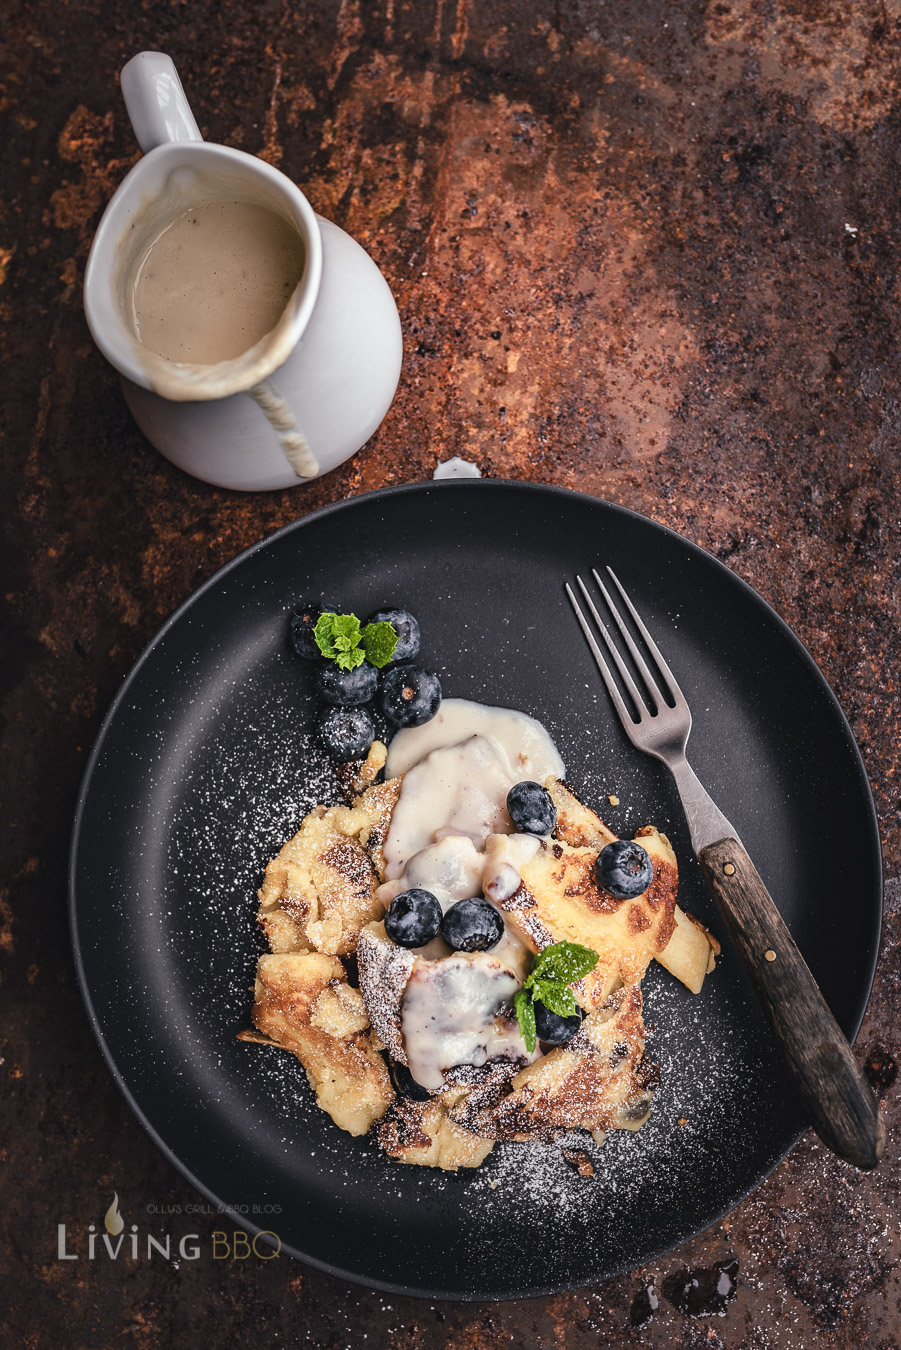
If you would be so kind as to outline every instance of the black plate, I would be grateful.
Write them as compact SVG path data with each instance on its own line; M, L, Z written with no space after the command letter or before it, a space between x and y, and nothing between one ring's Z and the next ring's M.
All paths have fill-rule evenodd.
M253 970L262 944L255 927L255 890L263 867L313 803L335 793L309 738L314 709L305 668L285 648L286 613L302 597L324 597L362 614L384 603L403 604L422 620L424 663L440 673L445 693L525 709L552 729L572 779L622 834L650 821L670 835L681 862L681 903L722 932L694 859L676 793L664 767L631 749L616 720L563 594L564 580L594 564L612 563L657 637L694 710L691 762L719 805L739 830L847 1035L857 1032L871 987L881 922L881 861L874 809L859 751L832 693L801 643L754 592L709 555L655 523L617 507L561 490L515 483L460 481L412 485L352 499L304 518L247 551L213 577L168 621L133 669L106 719L85 776L74 834L71 870L72 932L84 998L109 1067L146 1131L192 1184L246 1227L277 1232L284 1250L332 1273L385 1289L434 1297L511 1298L578 1287L645 1263L728 1212L773 1169L804 1128L772 1041L731 948L697 999L655 965L644 984L652 1050L664 1074L651 1120L640 1132L614 1134L594 1156L596 1180L582 1180L551 1147L502 1145L479 1171L450 1174L389 1163L370 1140L350 1138L315 1107L300 1063L284 1052L238 1043L234 1033L248 1024Z

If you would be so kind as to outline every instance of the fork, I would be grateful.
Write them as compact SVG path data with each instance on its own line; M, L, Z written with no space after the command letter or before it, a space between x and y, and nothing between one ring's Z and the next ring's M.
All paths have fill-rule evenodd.
M699 782L684 753L692 724L690 707L672 672L615 574L608 566L606 570L657 668L656 677L596 569L591 572L647 693L641 692L581 577L575 579L594 625L594 630L568 582L565 589L629 740L636 748L661 760L673 775L688 822L693 848L729 933L775 1033L796 1090L817 1134L838 1156L865 1170L875 1167L884 1149L884 1127L875 1097L844 1036L769 893L736 832ZM612 664L635 710L630 710L612 671Z

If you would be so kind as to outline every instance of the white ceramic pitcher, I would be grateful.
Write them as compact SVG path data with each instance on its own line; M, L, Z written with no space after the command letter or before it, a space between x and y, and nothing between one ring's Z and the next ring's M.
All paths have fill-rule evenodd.
M85 275L85 308L89 327L100 350L120 373L126 401L143 432L162 454L193 476L223 487L246 490L282 489L327 472L354 454L379 425L392 401L401 369L402 341L397 309L386 281L362 247L338 227L316 215L302 193L285 175L253 155L202 140L171 58L161 53L143 51L123 68L120 81L128 112L144 156L126 177L105 210L92 245ZM241 356L213 365L183 365L164 360L141 345L136 335L129 292L137 257L177 214L209 198L238 198L270 208L297 228L306 252L302 277L275 328Z

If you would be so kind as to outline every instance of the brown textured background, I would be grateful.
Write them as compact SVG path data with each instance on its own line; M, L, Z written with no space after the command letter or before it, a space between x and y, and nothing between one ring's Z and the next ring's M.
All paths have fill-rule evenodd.
M305 1344L393 1349L635 1346L751 1350L901 1345L897 1055L901 1006L901 885L890 881L884 951L859 1050L885 1097L889 1156L867 1177L831 1159L812 1137L729 1219L652 1267L577 1294L502 1306L431 1305L367 1292L285 1261L109 1264L55 1260L56 1223L98 1224L115 1188L126 1216L198 1200L135 1124L102 1065L75 988L65 916L65 855L76 786L104 710L133 659L174 605L238 550L309 508L388 483L427 477L452 452L477 460L486 474L553 482L633 506L711 550L767 597L812 651L849 716L875 786L890 880L901 873L899 754L899 206L901 11L898 0L572 0L408 0L112 4L8 3L0 261L4 390L2 480L6 530L4 688L0 1072L3 1080L0 1343L30 1347ZM406 357L399 393L380 431L352 461L314 485L264 496L229 494L190 480L154 453L129 420L114 376L91 345L80 306L84 261L101 209L138 154L116 86L117 69L142 47L172 53L205 136L260 154L299 182L317 210L355 234L381 265L399 301ZM688 1316L677 1307L683 1273L737 1260L737 1292L722 1315ZM208 1236L215 1218L189 1225Z

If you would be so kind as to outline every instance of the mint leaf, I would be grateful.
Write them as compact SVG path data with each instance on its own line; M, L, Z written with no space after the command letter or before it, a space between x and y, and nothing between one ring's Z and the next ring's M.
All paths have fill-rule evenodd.
M397 645L398 638L395 628L388 622L366 624L362 631L360 641L366 656L370 663L380 668L387 664L392 658Z
M593 970L598 963L599 955L592 950L578 944L562 941L551 945L543 950L538 956L526 984L528 988L537 980L550 981L567 985L582 978Z
M358 618L352 614L332 616L332 629L337 647L337 639L349 639L349 645L346 649L352 648L358 644L361 632L361 627Z
M322 655L328 658L334 658L336 651L332 640L333 636L333 623L337 616L326 611L318 618L314 631L314 638Z
M314 636L317 646L324 657L334 661L340 669L350 671L361 665L366 658L366 654L360 645L362 632L359 620L354 614L340 615L326 612L320 616L314 630Z
M575 997L569 986L549 981L537 981L531 991L534 999L543 1003L548 1010L562 1017L569 1017L574 1015L578 1009Z
M354 648L351 650L339 650L334 658L340 669L350 671L361 665L365 659L363 651L359 648Z
M532 999L528 991L521 989L516 994L514 1000L514 1009L524 1042L529 1053L535 1051L537 1040L535 1014Z
M598 954L581 945L564 941L552 944L541 952L535 959L531 970L522 987L514 997L514 1009L525 1044L530 1053L535 1049L537 1038L534 1004L538 1000L551 1012L562 1017L572 1017L577 1011L577 1002L570 985L594 969L599 959Z

